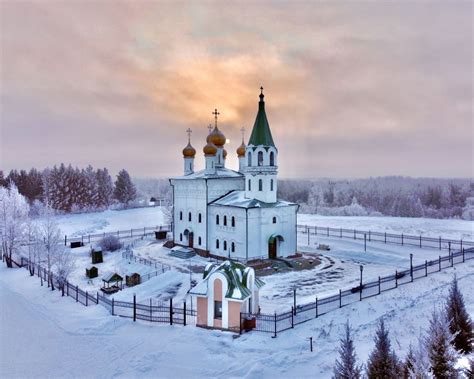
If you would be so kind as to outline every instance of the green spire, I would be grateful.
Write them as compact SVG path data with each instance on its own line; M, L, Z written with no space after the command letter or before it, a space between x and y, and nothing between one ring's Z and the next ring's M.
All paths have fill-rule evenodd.
M268 121L266 115L265 111L265 107L263 91L263 87L261 87L261 91L258 112L248 144L256 146L258 145L271 146L275 147L272 137Z

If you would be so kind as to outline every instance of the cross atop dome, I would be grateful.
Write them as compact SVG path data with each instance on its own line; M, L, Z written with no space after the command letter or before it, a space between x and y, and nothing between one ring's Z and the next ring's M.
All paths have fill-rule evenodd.
M217 107L212 114L214 115L215 121L215 127L217 127L217 123L218 115L220 115L220 114L217 109Z

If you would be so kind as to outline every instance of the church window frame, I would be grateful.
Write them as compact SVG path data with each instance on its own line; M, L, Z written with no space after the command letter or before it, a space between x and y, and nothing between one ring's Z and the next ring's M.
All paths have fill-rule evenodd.
M251 179L248 179L248 191L251 191Z
M216 239L216 249L219 249L220 243L219 244L219 239Z
M264 166L264 158L263 151L259 151L257 155L257 165L260 166Z
M223 246L224 251L227 251L227 241L225 240L224 239Z
M275 215L272 219L272 223L275 224L277 223L277 218Z
M272 178L270 181L270 191L274 191L274 182Z
M202 240L200 236L198 238L198 245L201 246L202 244Z
M275 166L275 154L272 150L269 155L269 165L271 166Z
M192 213L190 212L188 212L188 222L191 222L192 220Z
M200 212L198 215L198 223L201 223L202 221L202 215Z
M226 226L227 226L227 217L225 214L223 217L223 225Z
M252 166L252 154L249 150L247 157L247 166L250 167Z
M231 242L231 252L234 253L235 253L235 242Z
M219 224L220 219L219 221L219 215L216 215L216 225L220 225Z
M236 217L232 216L231 221L231 226L234 227L235 227L235 218Z
M179 216L180 221L184 220L183 219L183 213L184 212L180 211Z
M180 241L184 240L183 239L183 236L181 232L180 234Z
M263 180L261 179L260 178L258 182L259 184L259 191L263 191Z

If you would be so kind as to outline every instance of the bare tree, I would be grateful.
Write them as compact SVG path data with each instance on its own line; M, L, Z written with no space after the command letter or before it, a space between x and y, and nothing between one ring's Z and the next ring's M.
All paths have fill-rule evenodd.
M28 269L32 277L35 273L35 265L40 263L39 261L41 253L41 245L38 236L38 227L34 221L29 217L25 223L24 234L26 245L23 250L27 253L28 259Z
M54 262L53 271L56 276L59 289L63 289L66 282L69 276L75 268L75 258L70 249L64 248L66 247L62 247L56 251L54 258Z
M11 268L13 265L13 254L19 250L23 238L24 228L24 224L28 215L29 207L25 197L20 194L16 186L11 182L9 188L4 187L0 187L0 229L1 249L2 255L5 259L7 266Z

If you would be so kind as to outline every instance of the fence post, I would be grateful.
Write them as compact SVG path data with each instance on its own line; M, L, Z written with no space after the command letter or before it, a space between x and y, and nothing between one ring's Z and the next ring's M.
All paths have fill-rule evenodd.
M294 328L294 316L293 314L294 310L292 306L291 319L291 328Z
M420 248L422 248L422 237L420 234Z
M329 236L329 227L327 227L327 236Z
M463 248L463 242L461 238L460 243L460 249L462 252Z
M40 274L41 284L42 287L43 285L43 276L44 275ZM41 270L39 266L38 269L39 274Z
M170 298L169 310L170 316L170 325L173 325L173 313L172 302L172 298Z
M67 280L66 282L66 293L68 297L69 295L69 284Z
M133 297L133 320L135 323L136 319L136 295L134 292Z
M369 229L369 243L371 240L371 232Z
M379 275L378 280L378 293L380 296L381 290L381 280Z
M150 297L149 301L150 299L150 322L152 322L152 300Z
M427 270L427 265L428 267L427 262L427 260L425 260L425 276L426 278L428 274Z
M76 285L76 302L78 302L78 285Z
M441 256L439 256L439 271L441 271Z
M88 236L88 241L89 245L91 241L90 237L91 239L90 233Z
M402 232L401 237L401 243L403 247L404 243L404 238L402 237L404 237Z
M356 240L356 231L354 228L354 240Z
M339 308L342 308L342 291L340 288L339 293Z
M448 250L450 256L451 254L451 241L448 241Z
M64 246L67 246L67 235L65 235Z
M395 274L395 288L399 287L398 286L398 272L396 269Z
M367 237L366 233L364 233L364 252L366 252L366 247Z
M313 337L310 337L310 351L313 352Z
M342 238L342 228L340 228L340 238Z
M413 282L413 255L414 254L410 253L410 272L411 282Z
M454 252L452 252L451 254L450 252L451 262L451 267L453 267L454 263Z
M315 306L316 314L316 318L318 318L318 299L316 296Z
M186 326L186 301L184 301L183 311L184 317L184 326Z
M88 305L88 291L86 291L86 308Z
M276 338L277 336L277 315L275 311L274 316L274 334L273 338Z
M110 314L114 315L114 298L112 298L112 312L111 310L112 313Z
M463 264L465 261L465 251L463 247L462 250Z
M294 311L295 316L296 314L296 289L295 287L293 292L294 297L293 295L294 299L293 299L294 301L293 309Z
M98 292L96 293L97 305L99 304L99 293Z
M439 238L439 250L441 250L441 235Z
M64 282L62 286L61 285L62 289L62 297L64 297Z
M384 242L386 245L387 241L387 234L388 233L384 232Z

